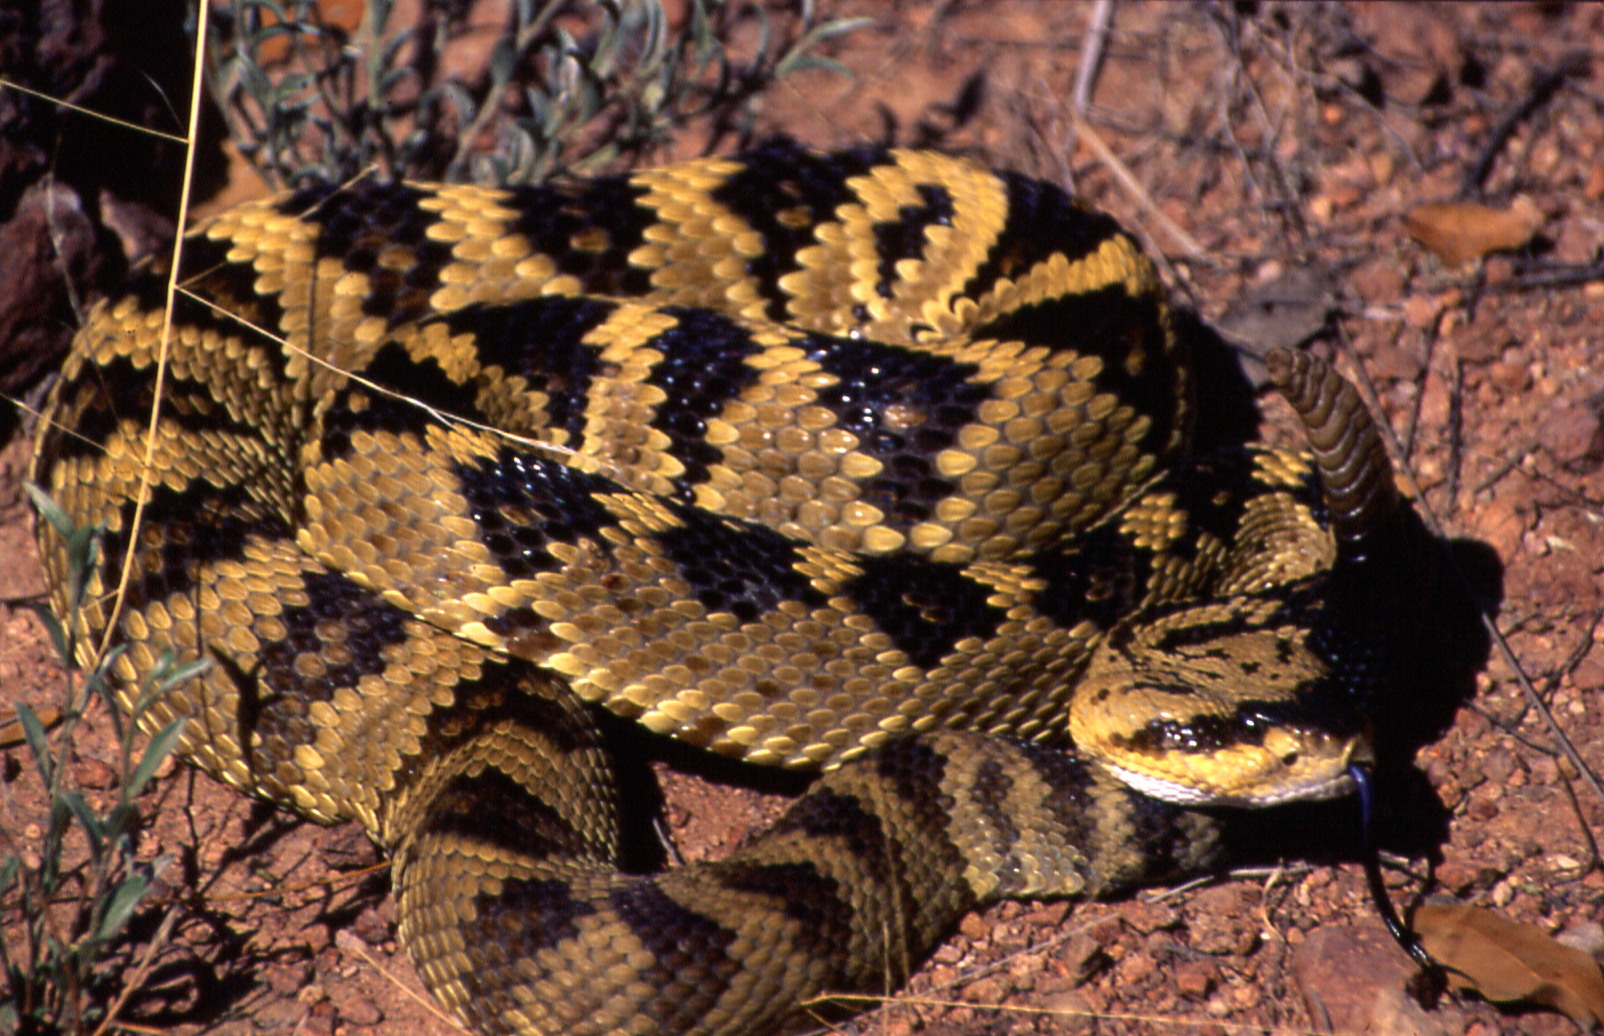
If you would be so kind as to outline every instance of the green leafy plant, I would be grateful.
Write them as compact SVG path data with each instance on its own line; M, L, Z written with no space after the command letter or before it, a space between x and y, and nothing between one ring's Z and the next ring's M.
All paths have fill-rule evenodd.
M37 1033L104 1032L138 981L112 967L110 957L126 936L127 925L169 859L139 860L135 848L142 817L135 801L180 739L184 720L175 720L159 728L135 757L139 717L153 701L202 670L207 663L176 664L168 654L148 676L127 714L118 703L111 673L122 648L112 647L82 676L73 675L81 624L76 620L99 555L99 529L77 526L52 500L30 484L28 490L40 514L64 541L69 577L65 624L42 607L39 614L67 671L58 723L53 730L26 704L16 703L16 720L45 792L46 811L37 827L43 836L22 841L15 832L0 832L0 913L21 917L19 948L0 940L4 985L0 989L0 1032ZM69 760L73 738L94 698L106 703L120 750L116 795L106 808L98 810L73 782ZM153 952L160 934L145 947Z
M731 135L744 142L752 137L761 94L778 80L810 67L846 72L842 65L817 52L825 42L871 23L867 18L819 20L811 0L783 7L750 0L688 0L676 26L659 0L514 0L486 52L486 26L469 26L470 3L423 0L411 25L399 25L393 0L367 0L358 25L344 28L323 18L318 0L234 0L220 12L208 47L210 87L230 120L231 138L272 183L284 184L306 175L341 181L371 167L394 176L488 183L527 183L642 156L701 121L707 147ZM464 61L470 72L447 71Z

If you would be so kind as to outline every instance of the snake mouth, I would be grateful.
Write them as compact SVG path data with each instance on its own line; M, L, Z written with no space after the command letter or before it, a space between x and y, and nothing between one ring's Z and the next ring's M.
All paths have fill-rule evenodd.
M1367 731L1339 737L1326 731L1278 727L1265 731L1257 742L1241 741L1204 752L1173 751L1162 753L1132 751L1132 744L1111 752L1102 761L1125 784L1152 798L1187 807L1219 806L1249 808L1266 808L1294 802L1334 799L1351 794L1355 788L1353 769L1373 761L1373 748Z
M1291 786L1281 784L1229 787L1218 786L1204 787L1155 774L1126 768L1114 763L1105 763L1109 771L1131 788L1147 796L1184 807L1211 807L1266 808L1296 802L1341 798L1353 793L1355 786L1353 778L1346 770L1312 782Z

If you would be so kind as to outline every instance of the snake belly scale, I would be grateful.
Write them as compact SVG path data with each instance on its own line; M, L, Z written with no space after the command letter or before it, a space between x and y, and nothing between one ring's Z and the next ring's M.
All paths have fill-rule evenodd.
M1187 446L1197 385L1154 268L1119 226L1039 181L924 151L815 153L778 141L753 152L578 183L506 190L368 181L311 188L228 211L189 236L154 438L146 440L162 340L162 270L145 270L129 296L97 307L78 336L50 405L32 475L77 522L105 527L102 560L78 617L89 633L105 629L125 554L133 563L118 619L119 676L132 688L165 651L213 665L140 715L147 727L188 716L182 753L219 779L324 822L356 819L394 856L401 934L429 987L472 1027L491 1033L755 1033L799 1026L798 1003L824 992L894 988L963 911L994 898L1094 894L1208 868L1221 856L1223 820L1169 804L1256 804L1340 793L1363 737L1355 675L1332 663L1344 623L1322 591L1388 502L1386 462L1341 379L1302 358L1278 371L1317 448L1313 457L1256 447L1198 458ZM826 772L775 827L726 860L643 877L618 872L618 794L589 702L725 756ZM58 608L70 582L60 540L40 525Z

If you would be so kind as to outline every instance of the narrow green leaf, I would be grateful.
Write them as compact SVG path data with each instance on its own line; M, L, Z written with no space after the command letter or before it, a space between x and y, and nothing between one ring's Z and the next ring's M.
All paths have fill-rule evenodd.
M518 120L515 124L533 137L544 140L547 126L553 112L553 105L545 93L531 86L523 92L531 113L525 118Z
M24 480L23 487L39 513L62 538L68 538L76 526L72 520L43 489L31 482Z
M668 45L668 29L666 15L660 3L653 3L646 8L645 17L645 40L642 46L641 64L648 66L662 62L665 49Z
M98 525L76 528L65 541L65 551L68 563L68 590L66 606L70 615L77 615L82 606L85 594L98 562L101 529Z
M86 674L88 679L107 682L107 674L112 672L116 661L127 649L127 644L118 644L98 657L95 668Z
M71 649L68 636L65 629L48 606L35 605L34 612L44 626L50 638L58 659L64 667L71 668L77 663L71 656Z
M373 13L375 30L381 36L391 17L393 6L393 0L369 0L369 5Z
M574 36L561 26L557 26L554 30L558 52L564 55L582 57L585 53L584 49L580 47Z
M809 31L798 44L799 47L815 45L826 40L845 35L877 24L873 17L862 16L836 19L822 24Z
M148 889L150 882L145 873L135 872L126 877L113 892L95 929L95 939L102 941L109 940L118 934Z
M50 876L48 881L52 882L60 864L59 844L70 826L73 815L72 807L66 800L65 796L57 795L51 802L45 852L40 853L41 871Z
M849 78L852 76L851 70L841 62L833 58L807 54L800 54L787 57L776 67L775 74L777 78L784 78L797 73L814 69L820 69Z
M408 67L390 69L379 79L379 89L382 96L388 100L399 85L417 76L416 70Z
M271 88L271 82L264 71L253 62L242 60L239 68L241 81L244 89L254 101L262 104Z
M489 64L493 85L499 88L510 80L516 63L517 55L514 41L508 36L499 37L493 46Z
M162 661L159 665L154 677L154 693L150 696L152 700L165 694L180 685L209 670L212 666L211 660L203 658L175 665L170 654L164 654Z
M459 84L454 82L447 82L436 88L448 99L455 110L456 122L455 128L459 133L472 123L477 110L477 106L471 93Z
M177 744L187 720L182 716L166 725L152 737L127 783L127 795L131 798L140 794L157 769Z
M15 706L17 718L22 729L25 741L29 748L44 783L47 788L53 784L54 763L42 724L33 709L25 703L18 702Z
M277 83L276 90L281 97L288 98L308 90L312 84L312 79L310 75L303 73L293 73L283 76Z
M61 793L62 799L83 828L91 844L91 851L97 856L103 852L105 844L105 831L100 817L92 810L81 792L74 790L68 790Z
M400 51L416 34L414 30L410 28L397 33L386 40L380 54L381 66L397 71L404 70L400 65ZM429 46L432 41L425 41L419 40L419 47ZM404 69L410 72L416 70Z
M699 64L706 64L710 50L719 46L709 17L705 0L694 0L691 13L690 34L695 43Z

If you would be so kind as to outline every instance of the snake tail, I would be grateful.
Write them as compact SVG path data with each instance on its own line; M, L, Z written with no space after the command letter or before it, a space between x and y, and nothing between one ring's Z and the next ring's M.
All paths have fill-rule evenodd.
M1395 484L1391 462L1376 425L1354 387L1323 360L1307 353L1275 348L1265 357L1271 381L1293 408L1302 423L1312 453L1321 475L1333 533L1345 558L1362 559L1389 535L1391 523L1402 507Z

